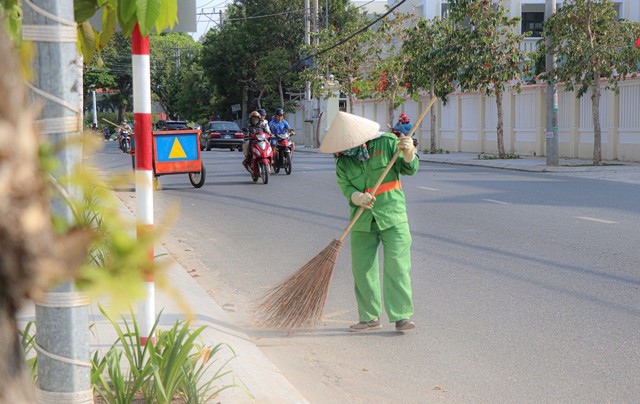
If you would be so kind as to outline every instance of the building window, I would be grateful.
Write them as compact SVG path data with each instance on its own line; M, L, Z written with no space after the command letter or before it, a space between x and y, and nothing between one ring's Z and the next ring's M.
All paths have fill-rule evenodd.
M531 37L543 37L543 32L544 12L522 12L522 18L521 25L523 34L529 32Z

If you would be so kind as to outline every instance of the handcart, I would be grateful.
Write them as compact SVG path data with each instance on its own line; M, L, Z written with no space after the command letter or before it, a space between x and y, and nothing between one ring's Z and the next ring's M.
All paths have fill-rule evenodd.
M191 129L183 130L158 131L152 132L152 144L154 187L158 187L158 177L163 175L187 173L191 183L195 188L199 188L204 185L206 176L206 170L201 158L199 143L200 130ZM132 148L131 152L133 165L135 169L135 134L132 137Z

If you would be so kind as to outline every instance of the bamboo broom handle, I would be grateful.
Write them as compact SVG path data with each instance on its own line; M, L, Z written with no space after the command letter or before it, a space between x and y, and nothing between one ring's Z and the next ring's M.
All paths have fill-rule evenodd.
M102 118L102 120L112 125L117 127L118 128L122 129L126 129L126 128L118 124L112 122L104 118Z
M387 165L375 184L370 193L374 195L377 190L388 173L396 161L400 154L400 150L398 149L390 161ZM412 136L426 115L426 114L434 104L438 97L433 97L428 104L418 119L415 123L407 136L410 137ZM355 223L359 218L364 211L364 207L360 207L356 214L349 224L341 234L338 240L342 242L351 229Z

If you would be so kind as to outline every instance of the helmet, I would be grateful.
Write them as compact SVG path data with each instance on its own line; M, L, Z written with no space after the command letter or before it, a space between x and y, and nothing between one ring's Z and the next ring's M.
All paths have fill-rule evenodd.
M266 116L266 111L263 109L258 109L257 111L261 117L264 116Z
M252 123L254 123L254 117L255 119L255 123L258 123L260 120L261 119L259 114L258 111L252 111L249 117L249 121Z
M282 108L277 108L275 111L275 115L278 116L283 116L284 114L284 112Z
M404 123L408 123L411 121L405 113L401 113L399 117L400 120Z

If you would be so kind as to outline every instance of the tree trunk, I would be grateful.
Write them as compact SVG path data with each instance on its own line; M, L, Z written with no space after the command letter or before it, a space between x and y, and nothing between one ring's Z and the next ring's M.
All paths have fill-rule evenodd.
M497 141L499 158L505 158L506 155L504 146L503 129L503 109L502 98L503 94L500 89L496 89L496 101L498 118L497 127Z
M435 106L430 109L430 153L437 153L436 138L436 117ZM430 90L430 102L435 96L436 98L435 91L435 74L432 73L431 77Z
M392 91L388 102L388 124L393 128L395 120L394 119L394 103L396 91Z
M595 73L592 88L592 94L591 98L592 102L592 112L593 120L594 138L593 165L600 165L602 156L601 155L601 137L600 114L599 102L601 94L600 93L600 76L597 72Z
M353 114L355 98L352 93L348 93L347 95L348 101L348 113Z
M280 99L280 107L284 109L285 103L284 99L284 95L282 83L282 79L280 77L278 80L278 87Z

